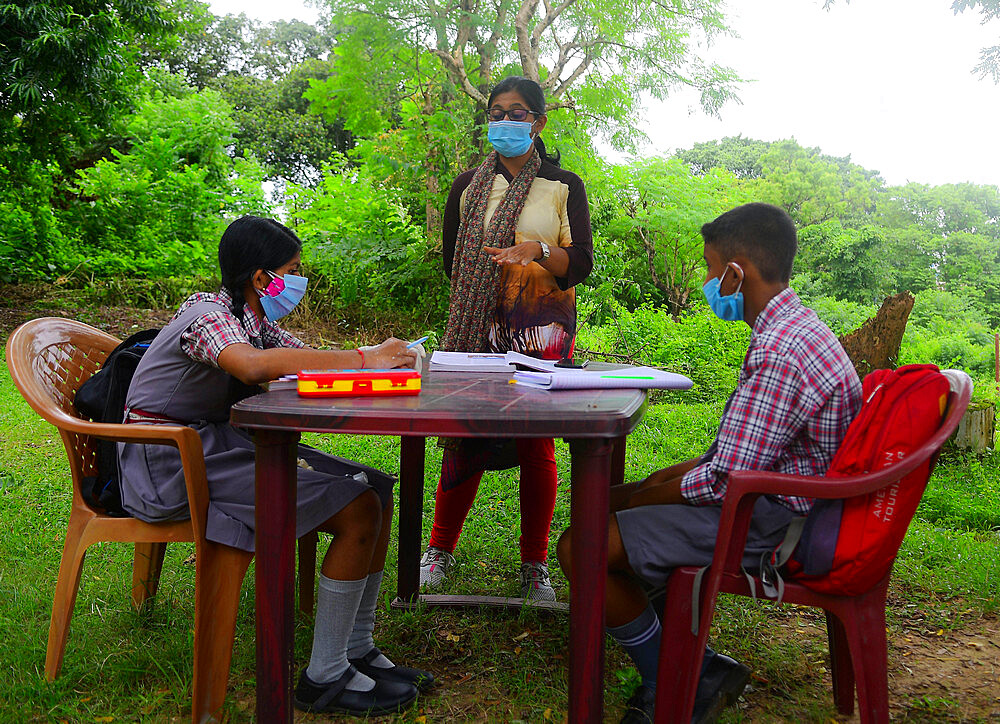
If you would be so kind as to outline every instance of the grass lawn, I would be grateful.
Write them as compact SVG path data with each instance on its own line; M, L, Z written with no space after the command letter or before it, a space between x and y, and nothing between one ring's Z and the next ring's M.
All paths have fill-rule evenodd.
M131 547L105 543L89 549L61 676L49 685L43 677L48 620L71 497L65 455L59 435L31 411L14 388L5 367L0 372L0 637L0 721L149 722L185 721L189 715L194 587L193 544L170 546L154 607L139 615L129 605ZM1000 641L997 610L1000 598L1000 454L979 457L949 454L940 463L897 562L889 609L891 703L896 721L989 721L1000 716ZM566 720L568 619L560 615L432 611L395 612L380 607L375 640L396 660L436 671L441 683L398 721L562 721ZM831 698L824 623L821 612L723 599L713 630L716 645L754 668L752 686L739 707L726 712L722 721L837 721ZM451 591L516 594L518 515L516 473L488 473L464 531ZM629 440L626 477L633 480L660 466L701 452L711 440L721 405L672 405L659 400ZM226 711L229 722L254 721L254 616L252 569L244 585ZM343 438L306 435L307 443L398 473L398 442L390 438ZM608 640L606 720L616 721L637 677L616 645ZM557 459L561 477L550 554L554 565L554 540L569 520L568 447L557 442ZM428 537L441 451L427 444L424 539ZM296 623L296 659L308 660L312 621L302 616ZM396 564L391 546L383 602L394 596ZM568 600L567 582L553 565L559 600ZM332 721L326 717L299 715L301 722Z

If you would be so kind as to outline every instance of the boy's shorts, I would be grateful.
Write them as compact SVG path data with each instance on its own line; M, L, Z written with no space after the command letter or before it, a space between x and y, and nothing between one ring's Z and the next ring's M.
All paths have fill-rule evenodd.
M721 506L695 506L675 504L644 506L623 510L615 513L628 561L633 570L641 579L654 586L664 585L673 568L681 566L704 566L711 563L721 514ZM798 515L784 506L766 497L760 497L755 505L743 559L744 568L757 571L762 553L772 551L783 539L789 523Z

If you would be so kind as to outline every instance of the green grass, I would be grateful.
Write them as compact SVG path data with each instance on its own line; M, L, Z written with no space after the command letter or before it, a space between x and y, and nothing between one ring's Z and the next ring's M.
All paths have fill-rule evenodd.
M47 685L42 676L50 608L71 496L61 439L26 406L4 370L0 371L0 651L0 721L182 721L189 715L194 586L193 545L169 546L155 606L139 615L129 605L131 550L126 544L92 546L85 564L61 677ZM520 614L432 611L391 612L382 607L375 636L388 653L405 662L432 669L442 675L442 684L398 719L402 721L558 721L566 719L568 619L529 611ZM972 618L995 614L1000 594L1000 499L1000 455L982 457L951 455L942 460L898 560L892 594L905 602L900 611L890 610L890 629L918 609L930 628L956 628ZM756 673L750 698L758 720L829 721L834 715L829 692L825 630L821 612L724 598L712 634L719 647L750 663ZM517 593L518 479L511 471L486 475L461 541L452 591ZM653 404L639 429L629 438L625 478L636 480L654 469L701 452L713 436L722 405L672 405ZM243 589L226 712L232 723L254 720L254 623L252 568ZM307 435L306 441L328 451L398 473L398 441L391 438L349 438ZM614 720L637 678L621 652L608 641L607 696L608 721ZM557 442L560 479L552 541L569 522L569 448ZM428 538L441 451L429 442L425 468L424 541ZM911 701L907 720L927 721L954 708L948 700ZM297 661L308 659L312 621L300 616L294 635ZM391 546L384 589L385 601L395 595L395 546ZM560 598L568 598L567 582L553 565ZM730 710L723 721L747 720L743 711ZM307 715L302 721L328 721Z

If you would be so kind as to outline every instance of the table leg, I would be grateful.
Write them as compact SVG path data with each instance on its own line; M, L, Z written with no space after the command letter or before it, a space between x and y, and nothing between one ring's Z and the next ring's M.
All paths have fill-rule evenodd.
M626 455L626 438L622 437L614 441L611 456L611 468L610 485L620 485L624 483L624 470Z
M425 438L403 436L401 440L398 528L397 581L397 595L400 600L406 602L416 602L419 591L419 564L421 544L421 530L424 478Z
M570 440L572 460L571 483L572 572L570 606L569 722L599 724L603 718L605 595L607 571L607 539L612 450L616 441L600 439Z
M294 601L296 495L296 445L300 437L298 432L260 430L255 433L256 459L255 487L256 555L255 581L256 595L256 661L257 722L292 722L293 615Z

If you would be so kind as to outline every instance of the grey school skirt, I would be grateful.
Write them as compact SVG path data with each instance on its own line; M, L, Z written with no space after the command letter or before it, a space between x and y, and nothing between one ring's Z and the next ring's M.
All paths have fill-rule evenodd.
M255 511L255 464L254 445L247 435L226 423L201 423L195 427L202 440L209 491L206 535L209 540L249 551L254 551ZM301 536L315 529L367 490L375 490L384 508L391 500L395 478L379 470L321 452L300 444L297 455L313 469L297 468L297 485L296 536ZM150 522L189 518L186 490L178 451L170 446L120 443L118 447L121 470L123 507L136 518Z
M632 570L643 580L653 586L659 586L665 583L672 569L681 566L704 566L711 563L721 512L721 506L695 506L677 504L644 506L623 510L615 513L627 557ZM743 560L744 567L750 570L758 570L761 555L774 549L783 539L789 523L797 514L769 498L760 497L755 505Z

